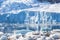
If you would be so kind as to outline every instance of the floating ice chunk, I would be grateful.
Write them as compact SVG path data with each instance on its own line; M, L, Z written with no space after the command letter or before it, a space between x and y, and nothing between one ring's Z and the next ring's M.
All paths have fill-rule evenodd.
M27 39L37 39L39 36L40 38L40 36L39 32L35 32L37 31L33 32L29 32L25 35Z
M14 33L12 36L11 34L8 38L8 40L15 40L16 39L16 35Z
M56 34L52 34L51 33L50 38L55 39L60 39L60 33L54 33Z
M7 36L3 35L0 37L0 40L7 40Z
M21 36L21 38L20 36L18 40L24 40L24 37Z
M0 36L4 34L3 32L0 32Z
M37 40L43 40L41 38L37 38Z
M56 34L54 33L59 33L60 31L60 29L54 29L56 30L52 30L51 33Z

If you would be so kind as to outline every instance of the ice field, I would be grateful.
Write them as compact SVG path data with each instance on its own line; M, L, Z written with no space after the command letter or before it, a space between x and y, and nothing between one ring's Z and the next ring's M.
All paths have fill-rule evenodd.
M0 40L60 40L60 2L59 4L60 1L58 0L0 0Z

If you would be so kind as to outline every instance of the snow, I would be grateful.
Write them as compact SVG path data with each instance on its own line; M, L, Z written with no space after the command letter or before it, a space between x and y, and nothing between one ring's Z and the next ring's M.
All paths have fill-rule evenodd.
M50 6L48 6L50 7L46 9L46 12L53 12L60 13L60 9L59 6L60 8L60 3L58 4L53 4Z

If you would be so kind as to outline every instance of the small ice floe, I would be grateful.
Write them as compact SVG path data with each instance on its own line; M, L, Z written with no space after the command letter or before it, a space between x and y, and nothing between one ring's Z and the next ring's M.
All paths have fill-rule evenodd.
M46 40L55 40L53 38L47 37L46 36Z
M52 34L51 33L50 38L55 39L60 39L60 33L54 33L56 34Z
M37 38L37 40L47 40L45 38L47 37L43 36L39 37L41 38Z
M55 34L60 35L60 29L56 29L51 31L51 35Z
M7 40L8 39L6 34L3 34L0 38L0 40Z
M41 38L37 38L37 40L43 40Z
M15 34L15 33L11 35L8 37L8 40L24 40L24 37L23 39L22 34Z
M16 40L20 40L19 39L23 40L22 34L16 34Z
M8 37L8 40L16 40L16 35L12 35Z
M60 29L54 29L56 30L52 30L51 33L60 33Z
M29 40L31 40L29 39L35 40L40 37L40 33L36 31L32 31L34 32L30 32L26 33L25 37Z
M1 32L0 32L0 37L5 33Z
M0 40L1 40L4 33L2 32L0 32Z
M0 35L5 34L2 32L0 32Z
M17 40L24 40L24 37L20 36Z

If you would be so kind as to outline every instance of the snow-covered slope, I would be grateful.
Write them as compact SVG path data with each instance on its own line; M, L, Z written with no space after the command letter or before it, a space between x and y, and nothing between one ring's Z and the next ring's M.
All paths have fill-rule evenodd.
M9 0L5 0L7 1L0 1L1 4L0 9L0 13L3 13L14 10L19 10L23 9L30 8L33 6L29 4L31 4L35 2L32 0L11 0L13 1Z

